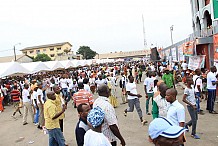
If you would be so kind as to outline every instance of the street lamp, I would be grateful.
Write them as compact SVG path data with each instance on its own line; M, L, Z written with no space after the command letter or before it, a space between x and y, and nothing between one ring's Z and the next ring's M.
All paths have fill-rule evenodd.
M171 42L173 46L173 33L172 35L173 29L173 24L170 28L171 36Z
M16 53L15 46L17 45L21 45L21 43L17 43L16 45L15 43L13 50L14 48L14 61L16 61Z

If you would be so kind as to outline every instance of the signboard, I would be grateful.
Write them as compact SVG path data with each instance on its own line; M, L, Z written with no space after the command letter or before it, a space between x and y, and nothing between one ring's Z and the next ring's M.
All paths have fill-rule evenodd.
M200 68L204 68L205 62L205 55L200 55L196 56L189 56L189 58L188 69L193 70L193 71L199 68L200 70Z
M182 45L178 47L178 61L183 61L184 59L183 49L183 45Z
M213 9L214 15L214 19L217 19L218 17L218 0L213 0Z
M192 56L194 52L194 41L190 41L190 42L185 43L183 47L183 51L184 55L188 56Z
M177 61L177 57L176 48L172 48L171 51L172 55L170 56L172 56L172 60L175 61Z
M217 62L218 62L218 34L217 34L213 36L214 50L214 61Z

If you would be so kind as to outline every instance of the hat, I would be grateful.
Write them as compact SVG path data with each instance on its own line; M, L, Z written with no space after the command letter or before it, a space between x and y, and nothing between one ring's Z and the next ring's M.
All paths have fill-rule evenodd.
M96 107L94 108L88 113L87 120L92 126L94 128L95 128L102 124L102 123L104 119L105 114L103 110L99 107Z
M164 71L169 70L167 71L171 70L168 68L164 68Z
M150 123L148 131L149 135L152 138L150 139L154 139L161 135L162 136L168 138L176 138L178 137L188 129L182 127L171 124L171 122L165 118L161 117L162 118L156 118Z

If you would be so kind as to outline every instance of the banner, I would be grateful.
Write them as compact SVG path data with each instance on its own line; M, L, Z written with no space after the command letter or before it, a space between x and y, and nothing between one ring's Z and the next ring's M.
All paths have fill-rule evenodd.
M178 60L179 62L184 61L183 47L183 45L182 45L178 47Z
M177 61L177 57L176 48L172 48L171 50L172 56L172 61Z
M217 34L213 36L214 50L214 61L217 62L218 62L218 34Z
M205 64L205 55L200 55L196 56L189 56L189 58L188 69L193 70L193 71L199 68L200 70L200 68L204 68Z
M183 49L184 55L188 56L192 56L194 52L194 47L195 49L194 45L194 41L189 41L191 42L184 43L184 45Z
M214 19L217 19L218 17L218 0L213 0L213 7L214 15Z

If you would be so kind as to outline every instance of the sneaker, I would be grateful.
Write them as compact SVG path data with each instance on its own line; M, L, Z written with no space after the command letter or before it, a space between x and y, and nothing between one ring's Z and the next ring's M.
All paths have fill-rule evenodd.
M37 127L38 129L42 130L42 128L39 124Z
M148 113L145 114L150 115L152 114L148 112Z
M23 125L27 125L29 123L25 122L24 121Z
M185 130L186 128L188 133L189 131L189 129L187 124L185 127Z
M38 126L38 123L33 124L36 126Z
M140 123L143 125L143 126L148 123L148 121L144 120Z
M124 115L126 118L127 114L126 109L124 112Z
M200 137L199 136L195 134L196 135L190 135L195 139L200 139Z

